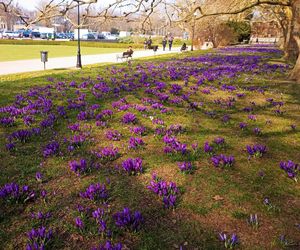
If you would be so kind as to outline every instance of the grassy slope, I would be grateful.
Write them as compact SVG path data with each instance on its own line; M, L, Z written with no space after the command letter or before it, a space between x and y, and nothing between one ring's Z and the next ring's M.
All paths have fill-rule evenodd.
M0 44L0 62L3 61L25 60L28 59L36 59L40 58L40 51L44 50L45 51L49 51L48 56L52 58L59 57L76 56L77 50L77 46L71 46L49 45L12 45ZM124 50L123 48L110 48L82 47L82 55L91 55L96 54L111 53L120 52Z
M178 172L176 160L163 154L162 149L163 143L151 134L143 138L147 142L146 150L129 151L125 148L129 137L128 127L120 124L119 120L124 112L117 113L110 123L110 127L117 129L125 136L120 142L113 142L124 153L117 163L129 157L142 157L146 165L145 174L137 177L124 176L106 168L83 177L78 178L67 169L67 163L72 157L53 157L44 162L42 168L38 167L41 161L40 147L50 139L51 135L47 133L41 139L37 139L18 148L19 150L11 155L4 150L4 136L15 128L0 128L0 146L1 170L0 185L13 180L36 187L34 176L36 171L41 170L47 181L42 185L50 194L55 191L46 204L39 200L24 207L20 205L13 209L8 209L0 215L0 248L9 249L20 249L24 244L26 231L37 224L29 218L30 211L52 211L53 216L49 223L51 227L56 228L58 237L56 248L85 249L99 241L99 237L85 233L83 238L74 229L75 205L81 201L76 194L90 183L110 177L114 185L112 192L112 210L117 210L125 206L141 210L146 220L146 224L141 232L134 234L126 234L120 237L124 243L137 249L173 249L180 245L187 244L187 249L221 249L215 234L220 231L237 232L241 240L241 249L280 249L276 240L280 234L287 234L289 238L296 240L300 237L299 232L293 226L300 216L299 205L300 190L299 185L287 178L283 171L279 170L278 163L282 160L292 159L300 163L300 135L299 131L300 123L300 86L292 82L283 82L284 76L278 74L266 79L262 76L253 78L250 83L240 79L235 82L241 85L268 86L270 90L265 95L246 91L247 97L238 101L237 107L231 110L232 120L226 127L217 119L212 119L200 112L192 113L186 112L186 108L173 106L174 114L161 116L168 125L180 123L185 125L187 132L179 136L180 141L190 143L197 141L202 146L205 141L221 136L225 138L228 147L220 151L236 156L236 166L231 170L219 170L212 166L207 155L203 155L194 163L198 168L193 175L183 175ZM156 197L148 192L145 187L149 183L151 171L155 171L166 179L175 181L183 191L178 207L175 212L163 210L161 203ZM241 131L237 129L237 123L247 120L247 114L239 112L240 108L247 106L251 100L262 105L268 97L285 101L284 116L277 116L269 109L260 109L254 113L258 116L258 121L252 123L251 128L259 125L263 130L263 137L255 137L251 131ZM11 103L17 93L25 91L31 86L49 84L40 72L36 78L28 74L11 79L3 78L0 84L1 93L0 106ZM69 71L65 73L52 75L56 81L63 80L67 83L73 80L80 81L84 78L107 74L106 67L95 67L77 71ZM270 151L265 157L248 161L244 150L245 144L259 142L267 145ZM94 126L94 122L89 122L94 127L93 134L97 139L92 145L86 145L77 153L83 156L93 147L111 144L104 140L103 130ZM217 91L211 97L200 93L196 101L203 101L223 113L221 109L211 102L218 97L229 97L228 93ZM261 225L256 231L244 222L250 213L258 213ZM131 103L140 103L145 94L140 91L134 94L127 94L126 99ZM262 203L263 197L268 197L280 210L268 211ZM155 125L135 111L138 116L139 122L152 129ZM90 96L91 103L100 103L102 109L110 107L111 100L97 101ZM62 122L56 128L61 138L65 135L67 122ZM295 133L289 128L289 124L298 124L298 129ZM257 173L263 169L267 174L262 180ZM216 195L222 196L223 200L213 200ZM273 122L268 125L264 124L268 118ZM76 117L74 112L69 119ZM161 57L160 61L169 59Z

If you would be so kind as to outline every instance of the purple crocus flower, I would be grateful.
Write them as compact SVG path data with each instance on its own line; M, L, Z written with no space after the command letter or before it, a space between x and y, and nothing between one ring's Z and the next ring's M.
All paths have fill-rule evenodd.
M260 128L257 127L253 129L253 132L257 135L261 135L262 133Z
M40 182L42 182L42 174L39 172L37 172L35 176L37 181Z
M238 243L238 238L236 234L234 232L231 237L228 236L224 233L219 233L219 237L220 241L222 241L223 242L226 249L233 249Z
M135 149L139 147L141 147L145 144L143 140L140 138L134 137L130 137L129 142L129 149Z
M137 158L133 159L134 158L130 158L126 160L125 159L122 164L123 169L128 173L133 175L144 172L143 171L142 164L142 160L141 158Z
M210 146L209 142L205 142L204 147L203 148L205 153L212 153L213 152L213 148L214 147Z
M122 136L121 133L120 133L116 130L110 130L106 132L106 138L110 140L117 141L119 141L120 140Z
M246 146L247 152L248 152L250 156L261 157L267 152L267 147L264 145L256 144L252 146L248 145Z
M179 190L174 182L169 182L169 183L160 178L155 175L157 174L153 174L152 177L152 179L149 186L147 188L161 197L162 197L163 202L165 207L168 208L174 208L176 204L177 198L177 197L179 194Z
M246 128L248 126L247 123L241 122L239 125L240 129L242 129L242 130Z
M146 128L142 126L140 127L136 127L130 128L130 131L135 134L138 135L142 136L145 135L146 131Z
M34 228L30 231L27 233L28 241L27 245L26 246L26 250L30 250L45 249L45 245L49 245L53 237L53 233L51 229L47 230L43 225L42 227L35 229Z
M107 242L103 245L99 245L98 247L93 247L92 250L122 250L123 248L121 243L118 243L114 244L110 242L112 241L105 241Z
M222 167L220 168L227 167L232 167L234 163L235 160L233 156L226 156L222 154L221 155L215 156L212 157L211 160L214 166L217 167Z
M291 178L295 180L296 182L297 180L297 176L299 171L300 173L300 165L293 162L294 161L289 160L286 162L282 161L281 163L280 161L280 168L286 172L289 178Z
M184 162L182 163L178 163L178 166L181 172L186 173L191 173L193 169L192 163L190 162Z
M51 142L45 146L44 150L43 151L43 156L46 158L51 156L56 155L59 153L59 143L57 141L53 141Z
M81 230L83 230L84 226L84 224L80 217L76 217L75 220L76 227Z
M108 192L107 188L105 184L97 183L96 184L92 184L87 188L85 192L81 192L80 195L80 197L85 198L92 200L106 202L106 201L108 198Z
M222 146L225 142L225 139L221 137L218 137L214 139L214 143L220 146L221 144Z
M123 116L122 121L123 123L127 124L131 123L135 123L136 121L137 120L135 115L131 113L127 113Z
M78 161L74 160L74 161L69 162L69 166L71 170L72 171L74 172L79 176L84 173L88 171L86 170L89 170L89 167L86 160L85 159L81 159Z
M25 185L26 186L21 187L17 184L13 182L12 183L8 183L6 184L2 187L0 187L0 198L10 203L14 202L15 203L20 203L18 202L26 203L26 202L34 199L35 197L35 192L30 190L30 188L29 187Z
M115 221L116 226L120 228L124 228L128 229L132 231L138 231L143 223L143 218L140 212L139 211L131 212L129 208L124 208L123 211L118 212L113 215L113 217Z

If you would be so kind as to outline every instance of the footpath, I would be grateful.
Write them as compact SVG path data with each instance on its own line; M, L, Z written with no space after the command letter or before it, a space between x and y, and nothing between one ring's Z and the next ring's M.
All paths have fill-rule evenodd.
M11 74L28 72L44 70L44 65L40 59L33 59L31 60L20 60L16 61L0 62L0 75L4 75ZM107 54L87 55L82 55L82 66L100 63L120 63L123 61L119 60L117 62L117 56L123 53L111 53ZM75 68L77 59L76 55L71 57L67 57L51 58L51 55L49 55L48 61L46 64L46 69L60 69ZM134 52L133 56L133 60L136 58L148 57L156 55L161 55L166 54L175 53L180 51L180 47L175 47L170 51L168 50L164 51L161 49L154 53L153 50L138 50ZM74 50L75 55L77 50Z

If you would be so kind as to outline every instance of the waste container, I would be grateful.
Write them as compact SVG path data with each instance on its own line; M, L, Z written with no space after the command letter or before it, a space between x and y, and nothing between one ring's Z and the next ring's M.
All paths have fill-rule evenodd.
M46 69L46 65L45 67L47 60L48 62L48 51L40 51L41 57L41 62L45 63L44 64L44 69Z

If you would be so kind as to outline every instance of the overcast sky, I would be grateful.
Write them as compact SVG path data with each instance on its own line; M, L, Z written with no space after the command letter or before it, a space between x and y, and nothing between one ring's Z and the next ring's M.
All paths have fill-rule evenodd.
M37 5L38 7L38 3L42 1L40 0L15 0L17 3L26 8L29 10L34 10ZM104 4L106 5L110 3L116 1L114 0L98 0L98 5L102 5Z
M18 2L18 4L30 10L36 9L35 8L38 4L39 0L18 0L15 2Z

